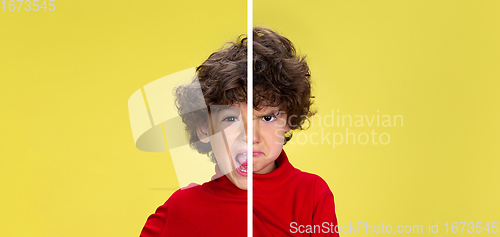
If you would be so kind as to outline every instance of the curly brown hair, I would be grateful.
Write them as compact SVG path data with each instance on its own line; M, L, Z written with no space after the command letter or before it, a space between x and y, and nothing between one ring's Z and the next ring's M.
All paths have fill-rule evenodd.
M299 56L290 40L270 29L256 26L253 30L253 52L254 76L253 105L254 109L259 110L264 106L278 107L287 114L287 122L292 131L305 129L304 122L316 113L311 110L312 101L310 71L304 56ZM210 156L215 163L215 161L210 144L198 142L197 126L207 121L207 110L197 110L192 108L208 107L212 105L230 105L240 102L246 102L247 94L247 39L246 35L241 35L236 42L229 42L218 51L211 54L206 61L196 68L197 77L191 84L178 87L174 92L176 99L176 106L181 117L186 126L186 132L191 146L199 152ZM291 137L291 132L285 136L285 144Z

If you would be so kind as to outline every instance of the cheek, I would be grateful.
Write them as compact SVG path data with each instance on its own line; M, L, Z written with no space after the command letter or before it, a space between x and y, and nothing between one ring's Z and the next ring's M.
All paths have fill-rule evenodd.
M235 152L236 147L234 147L238 140L242 136L241 134L243 131L236 126L230 126L221 131L220 131L210 137L210 141L212 149L220 166L231 167L231 160L232 162L231 154Z
M243 140L246 135L243 127L238 125L239 124L234 124L236 125L228 127L224 130L226 138L228 144L227 145L231 148L233 144L237 142L239 140Z
M235 123L228 125L224 126L218 125L215 130L217 136L222 136L222 133L226 139L227 143L231 143L235 141L238 137L240 137L245 134L243 133L245 132L243 127L241 123L235 122ZM223 145L225 144L224 143L222 139L221 140Z
M223 138L222 133L217 133L211 136L210 137L210 141L212 149L219 163L221 164L225 162L225 160L228 160L228 156L225 147L225 142Z
M261 133L265 139L266 140L273 143L273 144L277 142L280 143L282 143L284 138L284 135L286 131L285 127L278 124L269 124L267 125L262 127L262 133Z

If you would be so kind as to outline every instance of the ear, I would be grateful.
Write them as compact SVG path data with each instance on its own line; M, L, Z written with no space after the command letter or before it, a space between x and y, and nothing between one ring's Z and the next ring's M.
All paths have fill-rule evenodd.
M206 123L204 123L202 124L197 126L196 131L197 131L197 135L199 140L204 143L208 143L210 142L208 130Z
M289 132L290 130L291 132L291 127L287 122L285 129L285 133Z

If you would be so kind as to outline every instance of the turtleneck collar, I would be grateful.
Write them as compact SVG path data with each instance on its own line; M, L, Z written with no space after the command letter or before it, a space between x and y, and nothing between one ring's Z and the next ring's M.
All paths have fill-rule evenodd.
M253 179L254 189L256 186L260 190L274 189L283 185L290 181L290 179L301 172L297 169L293 167L290 163L286 154L283 149L281 153L276 160L277 168L274 170L266 174L253 174ZM211 181L204 184L206 190L214 194L224 196L239 198L247 198L247 191L240 189L236 186L224 175L220 172L216 164L215 169L216 174L212 178L219 177Z

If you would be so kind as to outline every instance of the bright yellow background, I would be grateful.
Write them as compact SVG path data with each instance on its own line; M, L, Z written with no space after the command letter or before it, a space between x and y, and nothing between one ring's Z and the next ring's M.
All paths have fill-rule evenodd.
M246 32L246 3L231 1L198 1L194 3L182 3L174 1L65 1L55 0L55 12L4 11L0 3L0 105L2 109L1 122L0 155L1 159L0 236L62 236L138 236L148 216L178 188L177 180L167 153L146 153L135 148L128 115L128 100L132 93L152 81L169 74L201 64L211 53L221 47L223 42L234 39L240 34Z
M321 175L328 182L335 195L340 224L362 221L371 224L422 224L426 232L428 222L480 221L485 222L500 221L498 170L499 116L500 89L499 4L495 1L392 1L255 1L255 23L275 28L293 41L300 51L308 55L315 83L316 105L320 115L327 115L333 109L350 115L399 114L404 115L404 127L373 129L392 135L389 145L341 145L334 149L329 145L287 145L286 149L295 167ZM2 191L0 206L0 236L137 236L147 217L178 187L168 154L141 152L134 147L128 116L127 101L131 93L150 82L165 75L198 65L224 42L235 39L238 34L246 32L246 3L234 1L199 1L195 3L181 3L170 1L55 1L56 12L0 11L0 105L2 109L0 145ZM304 133L320 132L321 127L315 126ZM335 132L337 128L323 127L325 132ZM370 132L372 128L363 128L358 132ZM369 236L361 234L346 234L345 236Z
M399 225L423 225L425 233L429 222L440 223L439 233L431 236L445 236L444 222L453 222L500 222L499 159L500 107L500 3L496 1L278 1L254 0L254 24L275 28L294 42L300 52L307 54L315 84L316 106L321 117L338 110L343 114L370 116L375 114L404 115L404 126L392 128L375 127L349 130L370 133L373 128L377 133L388 132L392 138L388 145L339 145L334 149L329 144L285 146L293 165L303 170L318 174L327 181L335 195L338 219L341 225L363 221L373 225L390 224L394 229ZM314 126L305 134L335 132L345 132L345 128ZM342 234L342 236L385 236L390 234L366 234ZM454 236L477 236L478 234L450 234ZM479 236L499 235L490 233Z

